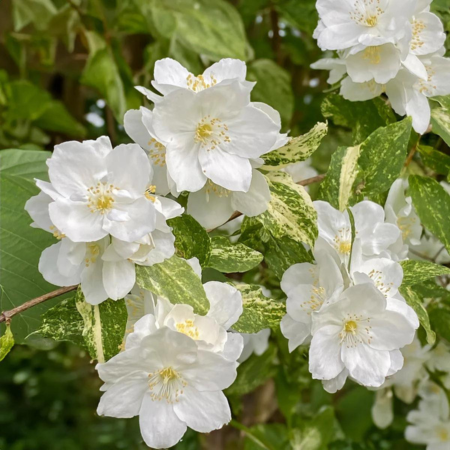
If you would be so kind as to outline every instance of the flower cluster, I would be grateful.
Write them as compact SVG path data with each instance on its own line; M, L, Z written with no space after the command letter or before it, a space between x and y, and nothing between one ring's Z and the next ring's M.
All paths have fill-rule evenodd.
M255 216L265 211L271 198L266 178L257 170L262 164L261 156L287 143L287 136L280 134L281 122L279 113L266 104L250 102L250 94L254 84L245 80L247 66L240 60L224 59L208 68L202 75L195 76L176 61L168 58L156 62L152 86L163 95L158 95L143 87L137 87L154 105L153 111L143 107L138 110L128 111L125 116L125 129L131 138L145 150L155 166L155 180L156 192L164 195L170 192L176 197L183 191L190 192L186 210L206 228L215 228L226 222L236 210L248 216Z
M109 298L115 300L123 298L134 286L136 277L135 265L150 265L160 263L174 254L174 237L165 220L181 215L184 210L176 201L154 195L153 170L144 151L136 144L121 145L113 149L108 138L102 137L95 141L67 142L57 146L48 162L50 182L37 180L36 184L42 191L28 201L25 207L35 223L31 225L53 234L60 241L43 251L39 264L39 270L47 281L58 286L68 286L80 284L87 303L98 304Z
M318 0L317 4L320 20L314 36L323 50L337 50L338 58L324 58L311 66L316 69L330 70L329 84L334 84L341 81L340 93L345 98L352 101L362 101L372 99L384 93L388 96L394 110L400 115L412 116L414 129L420 134L424 134L430 123L430 108L427 97L450 94L450 81L448 75L450 68L450 59L442 57L445 52L444 43L446 37L442 23L436 15L430 12L431 0L351 0Z
M236 378L237 361L244 347L244 340L241 334L227 331L239 318L243 310L241 295L237 289L227 284L213 281L205 284L204 288L211 307L206 316L196 315L191 306L180 304L174 305L164 298L157 298L149 292L135 287L126 300L128 315L127 331L123 351L105 363L96 365L99 374L104 383L104 392L97 410L98 414L112 417L127 418L139 415L141 433L147 445L153 448L166 448L174 445L182 438L188 427L200 432L208 432L220 428L231 420L230 408L222 390L230 386ZM198 261L189 262L200 276Z
M354 234L348 211L340 213L326 202L319 201L314 203L318 213L319 237L313 250L316 264L304 263L293 265L285 272L280 285L287 296L287 314L281 322L281 330L288 339L290 351L303 344L310 343L309 369L314 379L323 380L324 388L331 393L342 388L348 376L366 387L381 387L387 378L403 367L403 357L400 349L411 343L419 324L417 316L399 292L403 276L402 266L396 261L395 249L403 235L397 225L385 222L385 214L382 207L370 201L364 201L351 208L354 221Z

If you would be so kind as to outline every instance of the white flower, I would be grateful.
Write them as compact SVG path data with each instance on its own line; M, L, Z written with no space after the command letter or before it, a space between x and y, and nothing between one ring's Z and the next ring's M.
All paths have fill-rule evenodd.
M427 79L422 79L404 69L400 70L396 78L388 82L386 86L386 91L393 108L397 114L411 116L413 120L413 126L416 132L420 134L424 134L428 128L430 123L431 111L428 101L428 97L450 94L450 81L448 75L450 68L450 59L437 55L434 55L420 58L426 69L427 73Z
M154 296L149 296L145 290L135 291L133 295L127 297L126 302L129 314L127 330L133 326L133 331L126 338L125 348L129 349L137 345L143 337L160 329L166 327L178 332L185 334L195 340L199 347L218 353L231 360L236 361L243 349L243 339L238 333L226 332L238 320L243 311L241 294L237 289L225 283L212 281L203 285L210 304L210 308L206 316L195 314L191 305L178 304L174 305L167 300L159 297L156 302ZM138 319L138 314L147 314Z
M397 226L388 223L384 223L385 217L383 209L380 205L370 201L363 201L352 207L351 208L355 221L356 237L360 240L362 252L364 256L378 255L385 250L391 245L396 242L400 235L400 231ZM346 263L350 255L352 243L351 223L347 211L341 212L333 208L329 203L321 201L315 201L314 205L318 213L318 218L319 236L331 245L337 252L342 262Z
M344 282L339 268L329 253L323 250L315 251L314 254L317 264L303 263L292 265L283 275L281 282L281 288L287 296L287 313L281 321L281 330L283 334L289 341L289 351L291 352L300 345L309 342L311 335L311 328L314 320L313 313L318 311L337 300L344 288Z
M133 242L154 230L156 217L154 205L145 198L145 192L152 175L152 170L144 151L139 146L132 144L119 146L112 150L109 138L101 138L96 141L86 141L82 143L73 141L64 143L56 146L51 158L47 161L51 186L38 180L37 185L52 198L49 208L50 219L56 228L74 242L91 242L99 240L110 234L127 242Z
M129 418L139 415L139 422L142 436L146 444L153 448L166 448L175 445L182 437L188 427L200 432L208 432L220 428L231 420L230 408L222 390L230 386L236 378L236 368L234 363L213 352L200 349L192 339L185 335L164 327L143 338L138 345L120 353L105 363L96 366L100 377L105 383L101 390L105 391L100 401L97 411L99 415L122 418Z
M167 169L179 192L186 190L192 192L200 190L209 179L214 183L226 189L244 192L249 190L252 179L252 167L250 159L258 158L272 149L279 137L279 127L266 113L250 104L249 94L237 80L228 84L220 84L197 93L189 90L179 89L167 95L154 107L152 124L158 140L166 146L166 159Z
M368 46L382 45L386 43L395 43L407 33L409 25L409 20L414 11L416 0L407 0L400 2L393 0L318 0L316 5L321 21L315 35L318 40L318 45L324 50L343 50L361 44Z
M347 72L346 63L345 59L338 54L339 58L324 58L315 62L316 63L311 64L311 68L315 70L326 70L331 71L327 82L332 85L340 81Z
M401 242L412 245L419 245L423 229L418 216L412 203L411 197L404 195L409 185L407 179L397 179L391 186L385 205L386 221L393 224L397 225L401 232ZM402 244L397 244L398 246Z
M353 81L350 77L346 77L341 83L340 93L346 100L355 101L364 101L372 99L377 97L381 95L385 90L385 85L377 83L373 80L367 82L361 83L357 83Z
M430 353L430 357L427 362L427 366L429 370L434 371L432 372L438 371L450 373L450 346L443 341L440 341L434 349Z
M438 264L442 264L444 265L450 263L450 256L444 245L433 235L429 234L425 230L425 232L420 239L420 245L411 245L409 249L410 250L409 257L410 259L423 260L431 260Z
M154 174L152 183L155 187L155 193L166 196L169 192L176 193L175 184L167 172L166 159L166 148L157 138L152 126L153 116L153 112L146 108L142 107L138 110L131 110L127 111L124 117L124 124L125 130L130 137L145 150L149 158L153 168Z
M223 59L206 69L202 75L195 76L191 73L177 61L170 58L165 58L155 63L154 75L154 79L151 83L154 88L162 94L166 95L178 89L188 89L194 92L199 92L218 84L225 84L237 80L250 92L256 83L245 81L247 69L245 62L240 60L227 58ZM145 88L140 86L135 87L150 100L156 103L162 100L160 96Z
M406 440L412 443L427 445L426 450L447 450L450 445L450 425L449 406L447 398L444 391L435 384L431 382L426 382L422 388L420 394L424 398L419 403L419 409L411 411L406 418L412 424L406 428L405 435Z
M189 194L187 206L187 213L193 216L201 225L207 229L211 229L216 228L223 224L231 217L234 212L238 211L247 216L252 217L261 214L266 211L271 198L269 187L266 178L257 170L253 168L251 185L247 192L232 191L224 188L208 180L204 187L200 190Z
M351 377L364 386L378 387L382 385L387 377L400 369L403 361L399 349L411 343L414 337L415 329L419 326L413 327L411 323L405 316L410 315L408 304L398 302L394 311L390 309L390 302L370 283L350 287L342 293L339 299L314 314L309 368L314 379L331 380L342 374L345 369Z
M239 364L245 361L253 354L259 356L265 353L269 346L269 339L271 332L270 328L266 328L256 333L252 334L241 333L244 343L244 347L242 352L238 360Z

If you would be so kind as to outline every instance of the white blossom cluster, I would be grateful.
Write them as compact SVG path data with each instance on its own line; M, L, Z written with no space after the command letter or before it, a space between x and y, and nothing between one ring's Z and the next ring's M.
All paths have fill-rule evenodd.
M315 205L318 215L319 236L313 251L316 264L304 263L293 265L283 275L281 287L287 296L287 313L281 323L281 330L289 342L290 352L300 345L310 343L309 368L313 378L322 380L325 389L333 393L342 388L348 377L366 387L379 387L403 367L403 357L400 349L412 343L419 322L416 314L399 292L403 277L403 272L396 249L404 250L403 233L396 224L387 222L383 208L374 202L364 201L351 208L354 221L354 241L349 213L336 211L328 202L316 201Z
M87 302L96 305L109 298L116 300L123 298L131 291L136 281L135 265L153 265L173 256L175 238L165 220L181 215L184 209L175 201L156 195L153 183L153 169L144 151L136 144L121 145L113 149L108 137L101 137L95 141L67 142L56 146L51 158L47 161L50 182L35 180L41 192L27 202L25 208L33 219L33 227L40 228L52 234L60 241L43 251L39 264L39 270L47 281L58 286L68 286L80 284Z
M125 129L131 138L147 152L155 167L155 177L156 193L164 195L170 192L176 197L183 191L190 192L186 211L207 229L215 228L225 223L236 210L248 216L257 216L267 209L271 197L266 178L257 170L262 164L261 156L284 145L288 139L286 135L280 134L281 122L279 113L267 104L249 101L254 83L246 81L246 65L242 60L224 59L208 68L202 75L195 76L175 60L168 58L156 62L152 85L161 95L142 87L136 88L155 104L153 110L143 107L138 110L128 111L125 116Z
M362 101L371 99L386 93L396 114L412 116L414 129L421 134L425 133L430 123L430 108L428 97L450 94L450 80L448 76L450 68L450 59L443 57L445 50L444 44L446 37L442 23L436 15L430 12L431 0L318 0L316 4L320 20L314 36L322 50L336 50L338 58L324 58L311 66L316 69L330 70L329 84L334 84L340 81L340 93L346 99L352 101Z

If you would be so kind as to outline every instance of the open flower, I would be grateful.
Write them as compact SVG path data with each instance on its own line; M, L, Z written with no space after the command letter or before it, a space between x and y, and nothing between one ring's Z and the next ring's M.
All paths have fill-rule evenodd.
M310 371L314 379L331 380L342 374L345 369L351 377L364 386L380 387L388 376L401 368L403 360L399 349L411 343L414 337L415 329L404 315L409 315L410 306L401 302L402 310L392 311L384 295L370 283L350 287L341 294L339 300L327 306L314 315L310 353ZM396 371L392 371L393 359L400 361L395 366Z
M360 0L348 1L318 0L316 6L321 20L314 36L318 39L318 45L324 50L343 50L361 44L368 46L382 45L388 43L395 43L407 33L410 18L413 14L416 4L416 0L407 0L400 2L393 0Z
M145 192L152 174L152 170L144 151L136 144L122 145L112 149L108 138L100 138L97 142L93 141L78 142L70 141L56 146L52 156L48 161L51 190L46 183L37 183L39 187L52 198L49 208L50 219L56 228L74 242L91 242L100 240L109 234L124 241L133 242L154 230L156 217L154 205L145 198Z
M172 92L177 89L188 89L194 92L199 92L216 85L228 83L235 80L239 81L250 92L254 86L253 82L245 81L247 69L244 61L229 58L223 59L206 69L202 75L195 76L177 61L170 58L165 58L160 60L156 61L154 71L154 80L151 82L152 86L164 96ZM135 87L151 101L156 103L162 99L162 97L143 87L139 86Z
M319 311L327 305L337 300L344 288L344 281L339 268L328 252L322 250L314 252L317 264L303 263L292 265L283 275L280 286L287 296L287 313L281 321L281 330L283 334L289 341L289 351L291 352L300 345L310 340L313 320L313 313Z
M96 366L100 377L105 383L102 389L105 391L100 401L97 411L99 415L122 418L129 418L139 415L139 422L142 436L147 445L153 448L165 448L173 446L182 438L188 427L200 432L208 432L220 428L231 420L230 408L222 390L230 386L236 377L236 368L234 363L213 352L200 349L192 338L165 327L143 338L138 345L120 353L105 363Z
M186 190L192 192L200 190L209 179L214 183L228 190L246 192L250 189L252 178L252 167L249 159L258 158L272 149L279 136L279 126L264 112L250 104L249 94L238 81L227 84L215 86L197 93L189 90L179 89L165 96L163 101L158 103L153 111L152 125L157 137L166 147L166 159L167 169L179 192Z

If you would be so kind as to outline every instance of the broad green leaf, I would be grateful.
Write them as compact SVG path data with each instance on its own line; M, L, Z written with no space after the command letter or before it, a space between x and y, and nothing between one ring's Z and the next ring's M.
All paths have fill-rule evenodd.
M353 141L354 145L360 144L371 134L377 129L396 122L395 116L390 108L383 99L378 98L364 102L353 102L346 100L341 96L336 94L332 94L325 98L322 104L322 113L325 118L331 118L336 125L340 125L353 130Z
M445 246L448 251L450 251L450 228L449 224L450 212L450 196L440 184L433 179L417 175L409 176L409 182L410 192L414 206L420 218L422 224L438 238Z
M162 23L166 23L165 37L169 37L170 33L175 32L177 37L189 48L199 54L208 56L210 59L217 60L228 57L246 60L246 41L245 32L241 17L231 4L223 0L196 0L195 5L189 0L166 0L162 2L155 0L152 5L152 13L156 16L153 21L158 23L161 32Z
M4 333L0 338L0 362L5 358L13 347L15 342L14 341L14 337L10 326L7 325Z
M38 194L38 189L32 181L21 177L2 173L0 180L0 213L1 217L0 240L0 253L1 257L0 278L1 289L0 296L0 311L10 310L34 298L55 290L55 287L44 280L38 270L38 263L42 250L57 242L52 235L42 230L30 227L32 220L24 209L26 201L31 197ZM17 343L21 344L29 334L39 328L42 314L61 299L53 299L40 304L17 315L11 320L11 327Z
M291 78L289 73L273 61L268 59L260 59L251 63L248 68L247 80L258 82L251 93L252 101L266 103L272 107L280 113L282 122L284 128L288 128L291 120L294 108L294 96L291 85Z
M86 346L92 359L94 359L101 363L107 361L118 353L125 335L127 316L127 312L125 304L123 300L114 301L112 300L107 300L98 305L91 305L85 301L84 296L79 288L75 297L76 308L81 316L84 324L82 334Z
M437 276L446 275L450 275L450 269L441 265L435 264L431 262L425 261L408 260L400 262L403 269L404 274L403 279L402 286L411 286L416 284L421 283Z
M291 177L287 174L281 172L272 174L269 183L271 194L271 200L269 204L268 210L264 213L254 218L263 225L265 230L271 233L273 237L278 239L287 236L295 241L305 243L313 247L318 234L317 223L317 214L309 195L303 187L298 185L293 182Z
M227 273L246 272L259 265L263 258L262 254L240 243L236 244L232 244L228 238L223 236L213 237L211 241L212 247L211 256L207 267L213 268L223 273Z
M233 326L233 330L243 333L256 333L267 328L277 328L282 318L286 314L285 304L277 300L268 298L264 295L260 286L254 285L241 284L236 286L242 295L243 301L243 312L239 319Z
M46 151L23 150L17 149L9 149L0 151L0 169L2 174L6 174L18 176L32 180L36 178L47 181L48 179L48 168L46 164L47 159L51 156L51 153Z
M446 155L446 154L434 149L433 147L425 146L419 146L418 151L424 164L431 169L437 173L443 175L448 175L450 171L450 156Z
M80 82L97 90L106 101L108 105L112 110L118 122L122 123L124 114L127 107L123 82L120 76L119 70L113 56L111 49L106 47L103 41L93 32L87 32L90 49L90 55L82 75Z
M325 407L311 420L307 421L303 421L301 428L294 429L291 444L294 449L311 450L324 450L328 449L328 444L332 441L335 428L335 420L334 411L332 407Z
M413 285L412 288L421 298L426 299L437 299L442 300L446 302L450 305L450 292L444 287L436 283L436 279L431 279L424 282L417 284Z
M225 392L228 395L235 395L240 396L252 391L274 375L276 371L275 360L277 350L275 346L269 344L269 348L260 356L253 355L238 367L237 372L238 374L236 380Z
M204 290L200 279L186 261L176 256L174 256L162 263L151 266L136 266L136 283L142 288L146 289L161 297L165 298L174 304L190 304L198 314L206 314L209 309L209 303Z
M424 329L426 333L427 338L427 342L432 345L435 341L436 337L435 332L431 328L430 321L427 310L425 308L422 300L419 296L411 287L406 286L400 288L400 292L403 296L409 305L413 308L417 315L419 319L420 323Z
M367 138L361 146L361 153L358 162L362 172L362 194L375 194L382 193L388 190L392 184L399 176L404 164L407 154L408 143L410 138L412 126L412 120L408 118L402 121L392 124L377 130Z
M430 321L433 328L439 336L450 342L450 307L446 306L440 307L432 308L429 313Z
M315 0L303 0L300 2L297 0L287 0L282 2L277 2L275 7L283 19L284 19L294 28L305 32L310 35L312 35L317 24L318 20L318 14L315 5Z
M341 147L333 154L327 176L320 188L320 195L322 199L326 200L335 207L342 211L352 204L357 196L367 194L374 195L386 192L399 176L407 154L407 148L411 132L411 119L407 119L378 129L367 138L362 144L350 148Z
M431 117L432 132L438 135L445 141L447 145L450 145L450 110L443 108L437 107L432 108Z
M278 170L296 162L304 161L310 157L318 148L322 140L326 135L328 131L328 127L327 123L319 123L314 128L304 135L292 138L290 140L286 145L263 156L265 164L262 169L269 170Z
M42 335L44 337L53 339L57 341L69 341L82 347L86 346L83 334L85 326L83 318L77 308L75 297L64 300L43 314L42 319L42 325L35 333Z
M177 255L185 259L189 259L196 256L202 266L207 265L210 257L211 249L211 241L206 231L192 216L185 214L184 215L169 220L168 223L171 227L176 239L175 244Z
M310 253L305 249L304 245L293 240L285 236L278 239L271 238L265 243L266 251L264 257L266 262L271 270L273 270L276 276L281 280L282 277L285 271L294 264L306 262L312 263L313 259Z
M361 153L361 144L354 147L339 147L332 157L330 165L325 179L320 186L319 194L320 198L329 202L334 207L342 211L346 209L353 194L353 186L359 173L358 160Z
M19 31L32 22L39 30L45 30L49 21L57 12L55 7L51 0L12 0L12 10L14 26L14 30Z
M244 450L290 450L291 448L289 444L288 431L286 425L278 423L270 423L268 424L259 424L243 431L246 433L246 437L244 441Z

